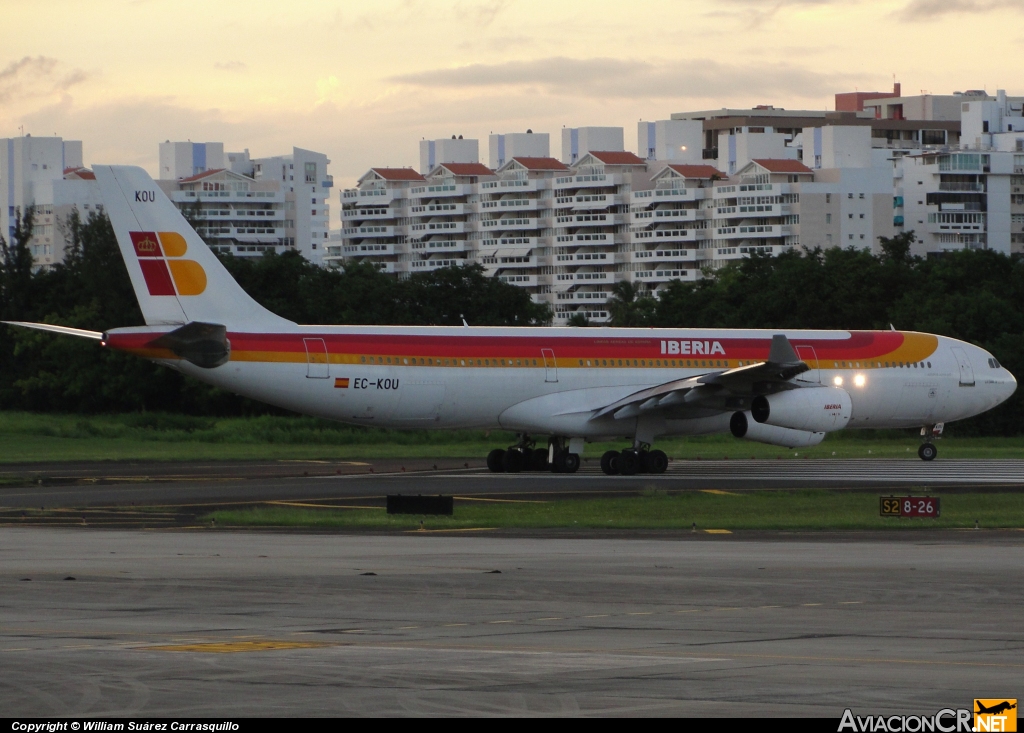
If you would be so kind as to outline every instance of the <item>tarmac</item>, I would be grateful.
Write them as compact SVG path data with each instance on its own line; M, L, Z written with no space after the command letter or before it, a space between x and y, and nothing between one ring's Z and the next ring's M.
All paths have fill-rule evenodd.
M974 697L1017 696L1024 673L1020 570L1024 563L1024 533L976 531L763 539L705 536L689 540L513 538L444 534L389 536L252 532L138 531L0 527L0 709L8 716L207 716L212 717L358 715L454 716L461 715L822 716L838 720L847 706L859 715L932 714L944 707L970 707Z
M667 491L713 490L748 491L795 488L819 488L903 493L918 488L953 491L1024 490L1024 460L938 460L928 463L915 459L904 460L715 460L673 461L664 475L603 476L595 460L588 460L577 474L532 473L492 474L478 461L447 460L367 461L159 462L16 464L0 465L0 524L19 510L112 507L204 507L279 501L344 501L380 504L387 494L452 494L458 496L489 497L538 495L572 497L634 494L651 487Z

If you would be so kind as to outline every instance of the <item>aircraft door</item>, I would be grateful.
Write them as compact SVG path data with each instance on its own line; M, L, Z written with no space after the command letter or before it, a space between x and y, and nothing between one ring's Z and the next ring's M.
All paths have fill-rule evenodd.
M798 375L797 380L808 382L820 383L820 369L818 360L815 349L812 346L807 345L803 346L795 346L796 351L801 360L805 362L810 368L808 372Z
M303 338L307 359L307 378L326 379L329 377L329 366L328 357L325 340L317 338Z
M972 366L968 357L964 350L958 347L952 347L951 349L958 363L960 376L959 382L960 386L975 386L975 378Z
M545 368L545 382L555 383L558 382L557 371L557 367L554 353L552 349L541 349Z

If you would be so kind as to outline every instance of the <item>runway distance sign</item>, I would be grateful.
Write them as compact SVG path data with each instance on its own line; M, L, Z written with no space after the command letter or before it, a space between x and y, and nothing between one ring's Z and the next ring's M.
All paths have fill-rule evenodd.
M880 517L926 518L938 518L940 514L940 499L936 497L916 497L912 496L900 497L893 497L880 497Z

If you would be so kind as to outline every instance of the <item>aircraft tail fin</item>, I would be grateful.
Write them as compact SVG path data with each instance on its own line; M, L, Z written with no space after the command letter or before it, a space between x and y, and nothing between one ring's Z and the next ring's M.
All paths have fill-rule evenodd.
M133 166L93 166L101 193L146 323L150 325L173 324L179 325L196 321L222 325L236 329L274 329L295 325L262 307L241 288L174 205L144 170Z

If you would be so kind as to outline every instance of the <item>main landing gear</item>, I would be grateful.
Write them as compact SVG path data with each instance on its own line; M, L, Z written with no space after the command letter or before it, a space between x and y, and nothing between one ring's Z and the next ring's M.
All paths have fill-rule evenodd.
M494 449L487 455L487 466L490 471L496 473L518 473L524 471L550 471L556 473L575 473L580 467L580 458L578 454L570 453L563 440L552 438L547 448L535 448L535 442L527 436L522 436L520 442L506 449Z
M944 423L939 423L932 426L926 426L921 428L921 435L925 441L918 449L918 454L921 459L925 461L931 461L935 459L938 451L932 440L940 438L944 428Z
M645 447L638 449L628 449L621 451L608 451L601 457L601 469L607 475L635 475L640 473L661 474L666 471L668 464L668 457L662 450L649 450Z

